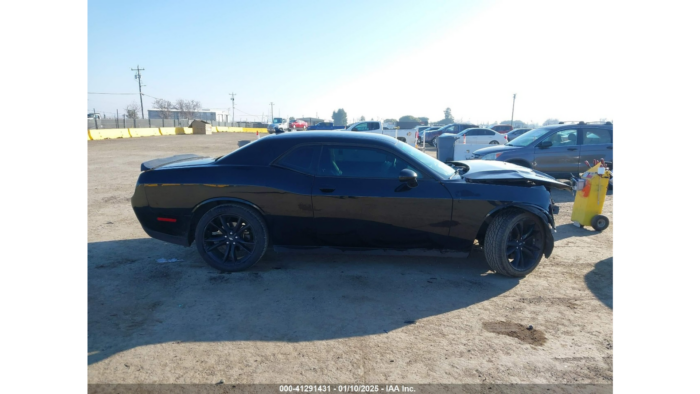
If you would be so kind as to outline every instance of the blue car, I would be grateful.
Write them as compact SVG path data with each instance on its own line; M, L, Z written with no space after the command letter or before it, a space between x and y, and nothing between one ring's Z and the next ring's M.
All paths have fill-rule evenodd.
M546 126L531 130L504 145L479 149L474 152L475 158L485 160L496 160L516 164L542 172L558 178L565 178L585 172L590 167L586 161L592 165L594 159L603 159L611 166L613 155L613 126L611 122L601 123L593 123L579 122Z

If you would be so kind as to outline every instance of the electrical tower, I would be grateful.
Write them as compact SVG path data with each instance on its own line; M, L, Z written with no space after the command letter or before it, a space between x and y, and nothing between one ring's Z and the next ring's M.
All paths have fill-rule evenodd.
M237 94L231 93L230 93L232 104L232 122L235 122L235 105L234 107L235 101L235 95Z
M271 106L271 122L274 117L274 113L273 108L274 103L271 102L270 104Z

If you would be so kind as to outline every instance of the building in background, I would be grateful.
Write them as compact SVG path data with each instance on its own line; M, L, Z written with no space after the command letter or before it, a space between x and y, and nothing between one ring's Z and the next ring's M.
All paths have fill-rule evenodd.
M175 120L184 119L199 119L207 121L229 122L229 114L227 110L203 109L190 115L189 116L182 111L171 110L167 112L167 117L162 116L164 111L156 109L148 109L148 119L177 119Z

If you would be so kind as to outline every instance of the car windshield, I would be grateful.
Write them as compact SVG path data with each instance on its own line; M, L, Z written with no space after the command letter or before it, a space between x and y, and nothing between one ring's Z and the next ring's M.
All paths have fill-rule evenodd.
M425 166L436 172L445 178L448 178L455 173L455 170L451 167L436 159L430 156L411 146L404 143L399 143L398 145L402 151Z
M515 139L505 145L511 146L515 146L522 147L526 146L530 144L544 135L550 131L550 129L541 128L537 129L534 129L522 134L516 139Z
M285 121L285 119L281 118L274 118L273 121L273 123L284 123Z

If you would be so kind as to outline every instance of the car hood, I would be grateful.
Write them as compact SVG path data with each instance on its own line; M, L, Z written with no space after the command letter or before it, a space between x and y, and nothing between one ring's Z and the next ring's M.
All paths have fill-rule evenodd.
M492 153L503 152L515 149L522 149L522 147L514 146L502 145L498 145L498 146L482 148L474 151L473 153L482 156Z
M533 184L560 189L570 189L569 185L558 181L554 178L544 173L511 163L496 161L472 160L463 160L461 161L449 161L445 164L450 164L454 166L464 168L463 174L461 176L466 182L516 185L529 185Z
M158 168L173 168L197 166L213 163L216 160L213 158L191 154L184 154L180 155L177 155L165 158L150 160L141 164L141 171L149 171Z

